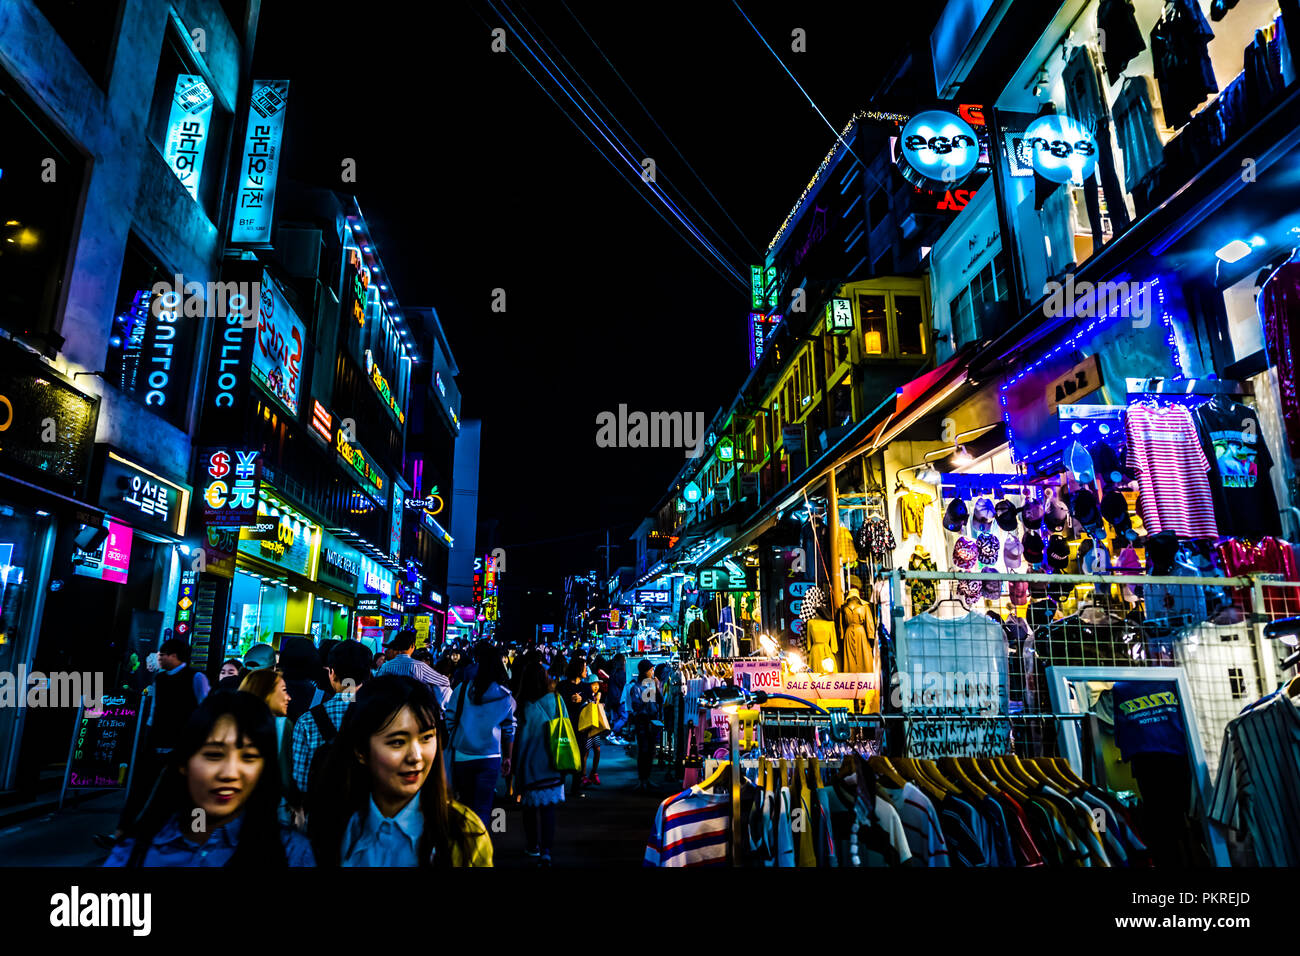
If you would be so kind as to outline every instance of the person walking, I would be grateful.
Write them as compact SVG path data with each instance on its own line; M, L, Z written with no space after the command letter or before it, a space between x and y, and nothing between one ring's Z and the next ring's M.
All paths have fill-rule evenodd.
M590 781L586 775L586 733L578 731L579 721L582 709L594 700L594 693L586 679L589 672L585 657L579 650L571 656L565 671L565 679L557 685L556 690L565 703L569 718L578 736L578 744L581 755L581 768L573 773L576 788L589 787Z
M199 704L175 739L157 788L137 820L132 822L103 865L107 867L196 867L237 866L255 871L290 866L315 866L308 840L276 820L281 797L274 722L266 703L252 694L219 690Z
M652 661L643 658L638 664L638 679L629 689L629 711L636 734L638 781L637 789L641 792L647 792L653 789L650 781L656 744L662 724L660 720L660 704L662 692L658 679L654 675Z
M562 704L553 689L546 665L539 656L528 661L522 669L517 700L519 722L515 737L513 762L515 791L518 795L523 809L527 856L537 858L540 866L550 866L555 837L557 808L565 799L562 774L552 765L549 744L548 723L559 717Z
M291 775L292 759L292 734L295 722L288 717L292 701L286 681L278 669L260 669L249 672L238 689L259 698L267 705L274 719L277 744L277 756L283 800L280 809L282 823L290 825L300 822L301 795L296 792Z
M147 720L144 744L136 755L137 764L118 824L113 834L99 834L93 838L104 849L114 846L147 803L166 765L169 754L181 739L188 719L210 692L209 681L203 672L189 666L190 646L181 638L169 638L161 644L158 653L158 671L151 686L147 691L152 701Z
M218 689L237 690L246 672L243 662L237 659L232 658L224 661L218 676Z
M599 786L601 783L598 772L601 755L601 746L606 732L598 726L587 730L584 734L582 757L583 763L583 779L587 785L594 785ZM593 673L588 675L586 681L593 696L593 703L600 704L602 700L602 689L604 685L597 674ZM586 774L586 762L589 756L591 760L591 772Z
M485 826L473 811L452 799L440 754L446 739L439 708L428 685L414 678L396 675L380 675L361 687L345 716L340 733L329 746L319 779L313 783L307 830L318 862L321 866L450 867L492 866L492 845Z
M323 702L328 696L319 684L323 674L318 651L311 639L302 635L282 638L279 659L279 668L283 675L291 699L287 717L294 722L311 707Z
M611 727L608 738L612 744L623 744L621 731L626 720L626 713L623 700L625 688L627 684L626 655L620 651L610 663L609 692L606 698L607 714Z
M440 712L444 712L451 695L451 682L427 664L412 657L416 642L416 632L412 627L398 631L386 647L387 651L393 652L393 657L384 664L379 673L382 676L406 676L415 678L428 685L438 704Z
M508 679L500 650L484 642L475 649L477 667L473 678L464 682L454 693L446 710L446 719L449 747L453 754L452 773L453 793L483 820L490 819L497 778L510 773L510 760L516 728L515 701L505 685Z
M294 725L292 745L292 778L297 790L307 798L313 759L322 746L333 741L342 725L346 713L355 699L357 691L372 678L371 655L368 649L357 640L337 642L331 649L326 670L334 695L310 710Z

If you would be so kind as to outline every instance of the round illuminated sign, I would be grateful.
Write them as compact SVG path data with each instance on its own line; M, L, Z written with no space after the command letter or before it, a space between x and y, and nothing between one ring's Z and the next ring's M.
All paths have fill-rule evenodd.
M914 185L925 187L937 185L952 186L965 180L976 168L981 152L979 142L973 127L957 115L944 111L932 110L917 114L904 127L899 139L900 170L906 179Z
M1029 151L1035 172L1052 182L1060 184L1084 182L1096 169L1098 154L1096 138L1078 121L1065 115L1047 115L1036 119L1025 132L1025 144Z
M683 490L683 499L689 503L694 503L699 501L702 496L701 488L693 481L687 484Z

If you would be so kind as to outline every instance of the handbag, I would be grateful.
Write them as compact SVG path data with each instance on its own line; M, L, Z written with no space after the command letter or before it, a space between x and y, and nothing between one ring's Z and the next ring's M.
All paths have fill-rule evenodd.
M591 702L584 707L579 717L578 731L593 734L601 733L611 729L603 705L598 702Z
M575 771L580 767L581 757L572 723L569 719L565 705L559 694L555 694L557 709L557 717L548 722L548 750L552 768L560 772Z

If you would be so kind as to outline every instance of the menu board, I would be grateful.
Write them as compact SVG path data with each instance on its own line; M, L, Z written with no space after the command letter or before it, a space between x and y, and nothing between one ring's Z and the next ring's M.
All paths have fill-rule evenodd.
M71 789L125 789L140 712L141 696L139 692L128 691L102 697L98 707L84 706L80 712L68 766L67 787Z

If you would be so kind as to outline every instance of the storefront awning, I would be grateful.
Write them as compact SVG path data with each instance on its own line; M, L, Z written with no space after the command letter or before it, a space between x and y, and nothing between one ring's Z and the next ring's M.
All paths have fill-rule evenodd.
M895 409L886 421L880 425L870 446L874 452L887 445L910 425L963 386L966 382L968 370L968 360L975 350L975 344L971 343L959 350L950 360L899 388L895 401Z

